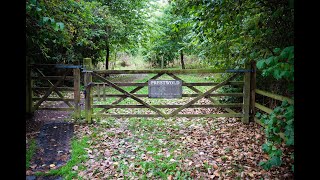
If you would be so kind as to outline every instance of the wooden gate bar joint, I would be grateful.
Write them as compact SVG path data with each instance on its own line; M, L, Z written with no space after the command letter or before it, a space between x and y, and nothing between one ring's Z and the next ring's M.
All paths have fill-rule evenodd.
M125 95L121 95L122 97L115 101L111 103L111 105L118 104L123 101L123 100L127 98L127 96ZM156 79L162 76L163 75L165 74L163 73L158 73L158 74L150 78L149 80L152 79ZM137 87L135 88L134 89L129 92L131 93L135 93L144 87ZM109 109L104 109L101 111L100 112L106 111L104 110L108 110ZM146 84L148 81L147 79Z
M54 88L54 91L59 97L64 99L64 96L60 93L58 89L57 90L58 86L55 90ZM36 69L40 74L42 77L46 77L37 67ZM73 107L74 106L67 101L64 101L69 107ZM53 86L53 83L49 80L47 80L48 83L52 86ZM49 86L48 91L50 88Z
M35 105L34 108L36 109L40 106L43 101L45 101L45 100L56 88L59 84L61 84L64 79L65 79L67 72L70 72L67 70L64 74L62 78L57 81L45 94Z
M206 92L200 95L196 98L184 105L179 108L171 113L170 116L174 116L178 114L180 111L189 106L193 104L202 98L206 96L217 89L221 87L225 84L239 75L239 73L237 73L233 75L224 81L215 86Z
M167 115L160 111L156 108L151 105L150 105L146 103L142 100L131 93L128 92L124 90L110 81L103 77L95 73L92 73L93 75L102 80L106 82L111 86L117 90L127 95L131 98L144 105L155 112L159 114L163 117L167 118Z

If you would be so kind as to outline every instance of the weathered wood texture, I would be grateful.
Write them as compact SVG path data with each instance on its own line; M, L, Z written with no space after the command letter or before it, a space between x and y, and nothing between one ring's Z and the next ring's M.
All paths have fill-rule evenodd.
M168 75L173 78L177 80L181 80L184 85L185 81L175 75L171 73L168 74ZM202 94L202 92L196 88L190 85L188 86L187 87L197 93ZM207 96L204 97L206 98L213 103L215 103L213 99Z
M95 73L102 74L152 74L165 73L184 74L191 74L210 73L226 73L231 72L227 69L218 69L211 68L207 69L179 69L175 70L167 69L163 69L145 70L94 70ZM239 69L240 72L243 69Z
M93 69L92 60L91 58L84 58L83 60L83 64L84 70L89 71ZM86 78L84 78L84 85L87 85L88 83L86 80Z
M75 109L73 108L54 108L44 107L40 107L42 108L38 108L38 110L44 110L59 111L72 111Z
M68 70L66 70L62 78L61 76L60 79L50 88L40 100L36 103L34 107L36 111L37 108L38 110L38 108L45 99L48 98L48 97L55 89L58 85L60 85L65 78L67 73L70 71Z
M242 97L243 95L243 93L213 93L215 94L210 94L205 97L214 97L227 96ZM122 94L103 94L103 96L108 97L127 97L126 95ZM200 95L201 94L182 94L182 97L196 97ZM148 97L148 94L134 94L135 96L140 97ZM93 97L98 97L98 94L94 94Z
M256 63L255 61L251 61L251 68L253 72L251 72L250 81L250 105L249 112L250 110L249 114L250 113L249 121L254 122L255 112L255 98L256 82L256 72L257 68L256 67Z
M193 104L202 98L206 97L209 94L226 84L228 82L232 80L240 74L238 73L237 73L233 75L226 80L220 83L206 92L200 95L192 100L186 104L177 109L170 114L170 116L174 116L176 115L182 110Z
M191 118L200 117L243 117L243 114L241 113L227 113L223 114L178 114L174 116L177 117L187 117ZM138 117L162 117L161 115L157 114L95 114L94 117L115 117L119 118Z
M258 89L255 90L256 94L259 94L265 96L281 101L285 101L285 100L290 104L294 104L294 100L290 99L290 98L275 94L265 91Z
M86 81L85 88L85 118L88 123L91 123L92 121L92 114L93 110L92 108L93 96L92 96L90 83L92 82L92 76L91 72L85 72L84 79L85 83Z
M160 111L156 108L151 105L148 104L144 102L144 101L137 97L133 94L124 90L110 81L99 75L95 73L93 73L94 76L101 80L106 82L115 89L119 91L120 92L124 93L124 94L140 103L157 113L163 117L167 118L167 115Z
M120 98L117 100L111 103L111 105L118 104L128 97L127 95L122 95L121 98ZM141 87L137 87L130 91L130 93L133 93L131 94L138 92L141 88L142 90L143 86ZM162 76L163 74L164 73L160 73L150 78L149 80L154 79L156 79ZM144 83L148 83L148 79L147 81ZM104 111L108 109L103 109L105 110L101 110ZM118 97L120 97L119 95Z
M250 103L250 78L251 74L252 73L248 72L244 74L244 78L243 95L243 111L244 117L243 115L242 121L243 123L248 124L249 122ZM245 68L245 69L249 69L250 67L250 65L246 63Z
M174 79L178 80L182 80L182 86L189 86L193 87L196 86L212 86L220 84L218 82L214 82L196 83L188 83L184 81L180 78L169 73L168 75L173 77ZM136 86L141 87L148 86L148 84L147 82L143 83L137 83L119 82L112 82L118 86ZM227 85L242 85L245 83L242 81L231 81L226 84ZM96 85L101 85L106 84L107 86L107 83L93 83Z
M269 114L271 114L273 110L260 104L256 102L255 103L255 107Z
M36 79L47 80L60 80L61 78L61 76L32 76L32 79ZM64 80L73 80L73 76L66 76Z
M60 98L64 99L64 96L60 93L58 89L56 88L58 88L57 86L54 90L54 91ZM41 69L36 68L36 70L42 77L46 77L42 71L39 70ZM71 103L67 101L63 101L70 107L73 107ZM52 86L55 85L49 80L46 81ZM49 86L48 90L48 92L50 88Z
M84 58L83 61L83 68L87 70L93 70L93 68L92 59L90 58Z
M72 87L57 87L56 90L59 91L68 91L73 92L74 90L74 88ZM50 89L50 87L33 87L32 90L46 90Z
M66 98L46 98L45 101L62 101L67 102L65 101L69 102L74 101L74 99ZM31 99L35 100L39 100L43 98L38 97L35 97Z
M241 103L232 103L230 104L222 104L204 105L191 105L188 107L186 108L212 108L219 107L223 108L228 107L241 107L244 105ZM91 107L96 108L130 108L149 108L143 105L94 105ZM179 108L183 105L153 105L154 107L159 108Z
M74 110L74 114L76 119L80 119L81 114L80 101L80 69L73 69L74 81L74 105L75 103Z

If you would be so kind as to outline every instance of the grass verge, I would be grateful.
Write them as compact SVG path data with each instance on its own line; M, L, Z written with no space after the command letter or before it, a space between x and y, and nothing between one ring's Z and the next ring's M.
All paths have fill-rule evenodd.
M35 152L36 148L36 143L35 139L31 139L30 142L28 149L27 147L26 158L26 168L29 168L30 164L30 162Z
M78 177L77 173L78 174L77 170L74 170L73 167L78 165L82 162L86 161L88 158L87 153L88 152L84 149L89 147L89 144L86 142L90 139L88 137L84 137L81 139L74 139L71 141L72 147L71 158L67 163L67 164L57 169L50 170L50 171L46 173L40 172L35 173L36 176L54 176L59 175L64 177L62 178L66 180L77 179ZM83 168L81 165L77 168L81 169Z

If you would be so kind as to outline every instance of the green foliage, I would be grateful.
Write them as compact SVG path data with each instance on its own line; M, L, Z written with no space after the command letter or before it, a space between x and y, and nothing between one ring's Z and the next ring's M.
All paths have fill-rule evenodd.
M107 45L113 51L125 50L137 46L136 42L143 25L142 11L140 11L144 6L144 0L134 1L125 0L113 2L107 1L76 1L70 0L62 1L54 0L50 1L38 0L28 0L26 7L26 22L27 56L32 62L43 63L71 63L80 60L85 57L92 58L94 64L98 61L102 61L105 59Z
M294 81L294 48L293 46L289 46L280 51L280 48L275 48L273 52L276 54L265 59L262 59L257 62L257 68L263 70L262 75L265 76L272 76L277 80L281 79L285 79L290 81Z
M261 121L265 126L265 131L267 139L266 143L262 145L262 149L264 152L269 154L270 159L264 162L260 162L260 164L263 168L267 170L275 166L280 166L282 161L281 160L282 152L275 145L280 145L283 141L279 134L284 132L284 136L286 145L290 146L294 146L294 106L289 104L286 100L280 106L276 107L270 115L263 114L257 113L256 116L261 119Z
M238 65L242 65L247 61L260 59L271 54L270 49L278 47L283 48L293 44L293 10L287 0L273 1L253 0L235 1L195 1L173 0L171 4L174 14L184 17L184 26L191 27L186 36L191 42L185 44L201 57L213 63L219 60L224 60L215 65L221 68L225 67L229 68Z

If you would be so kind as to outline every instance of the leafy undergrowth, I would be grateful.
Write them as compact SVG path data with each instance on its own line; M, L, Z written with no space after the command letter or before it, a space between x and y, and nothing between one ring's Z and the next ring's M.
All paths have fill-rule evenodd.
M241 179L245 178L254 179L293 179L293 174L290 169L290 150L283 146L282 149L288 155L283 157L283 162L282 166L265 171L258 165L261 160L267 160L268 156L260 149L265 140L263 129L257 124L251 123L247 125L242 124L237 118L196 118L192 119L184 118L169 119L157 118L124 118L122 119L111 119L101 120L90 125L76 125L75 130L79 137L84 136L90 136L88 142L91 146L86 150L88 154L89 160L81 163L82 169L77 169L78 176L84 179L185 179Z

